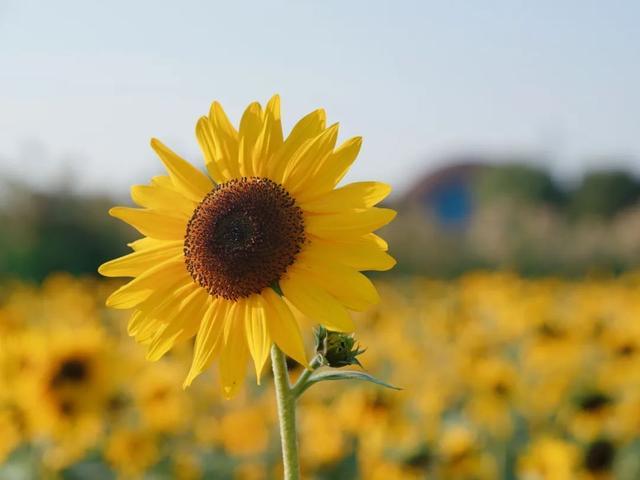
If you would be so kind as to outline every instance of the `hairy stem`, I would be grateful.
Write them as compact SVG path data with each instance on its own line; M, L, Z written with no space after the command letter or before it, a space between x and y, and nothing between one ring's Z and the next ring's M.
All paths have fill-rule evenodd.
M271 350L271 355L276 395L282 448L282 454L284 470L284 480L300 480L300 474L296 428L296 397L290 385L285 356L274 343Z
M295 398L297 398L308 388L307 384L310 376L316 369L322 365L322 358L320 355L316 355L316 356L311 362L308 368L304 370L291 390Z

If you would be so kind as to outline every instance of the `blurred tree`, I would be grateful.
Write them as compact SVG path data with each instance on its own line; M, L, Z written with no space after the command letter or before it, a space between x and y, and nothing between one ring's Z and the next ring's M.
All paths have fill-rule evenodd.
M591 217L610 218L623 209L632 205L637 202L640 196L640 182L626 171L600 171L586 174L577 189L572 193L569 203L569 212L574 217Z
M526 164L513 164L490 166L480 171L474 181L474 190L478 200L482 202L492 202L498 200L514 201L521 204L544 204L557 205L563 202L564 194L549 173L541 169L527 165Z
M66 271L76 274L95 274L98 266L104 261L126 253L125 243L135 237L132 230L108 216L107 211L114 201L107 198L83 196L61 191L56 192L36 193L22 187L13 186L4 204L0 206L0 278L16 277L39 281L54 271Z

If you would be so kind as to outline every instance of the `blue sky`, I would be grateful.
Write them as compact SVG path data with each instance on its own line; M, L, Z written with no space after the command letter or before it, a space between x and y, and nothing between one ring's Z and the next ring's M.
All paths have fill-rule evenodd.
M220 100L235 121L251 100L265 101L275 92L281 93L285 126L290 127L299 116L321 105L327 109L329 120L341 122L341 136L364 135L365 145L349 179L385 179L402 191L418 172L434 168L450 154L479 151L493 153L530 152L543 154L543 162L565 177L575 176L588 167L622 165L640 171L640 3L636 1L448 1L282 0L254 2L62 1L0 0L0 170L41 185L70 178L80 190L95 189L122 194L132 182L142 182L160 169L147 143L155 135L192 161L201 161L193 132L197 118L207 112L211 100Z

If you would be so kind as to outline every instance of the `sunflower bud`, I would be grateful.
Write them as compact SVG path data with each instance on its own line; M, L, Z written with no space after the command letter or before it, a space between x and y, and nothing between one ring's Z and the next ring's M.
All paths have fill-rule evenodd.
M316 352L323 358L323 364L336 368L340 368L346 366L355 364L361 366L360 362L356 357L366 350L359 348L353 335L339 332L329 331L320 325L315 332L316 342Z

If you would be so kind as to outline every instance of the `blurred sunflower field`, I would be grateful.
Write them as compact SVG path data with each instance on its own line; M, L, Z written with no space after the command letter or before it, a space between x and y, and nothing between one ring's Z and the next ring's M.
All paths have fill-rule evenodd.
M357 318L359 342L368 350L360 357L365 369L404 389L398 392L364 384L336 382L308 390L300 405L300 445L304 479L513 479L536 480L640 478L640 301L640 274L579 280L527 279L508 273L469 273L451 282L411 276L378 282L383 299L377 308ZM158 362L150 363L126 332L126 317L120 312L106 309L103 302L115 283L57 273L38 286L21 282L6 282L0 290L0 479L135 479L268 479L281 477L278 436L271 379L267 376L260 387L248 381L236 400L224 401L213 369L184 391L181 386L191 358L191 344L185 344Z

